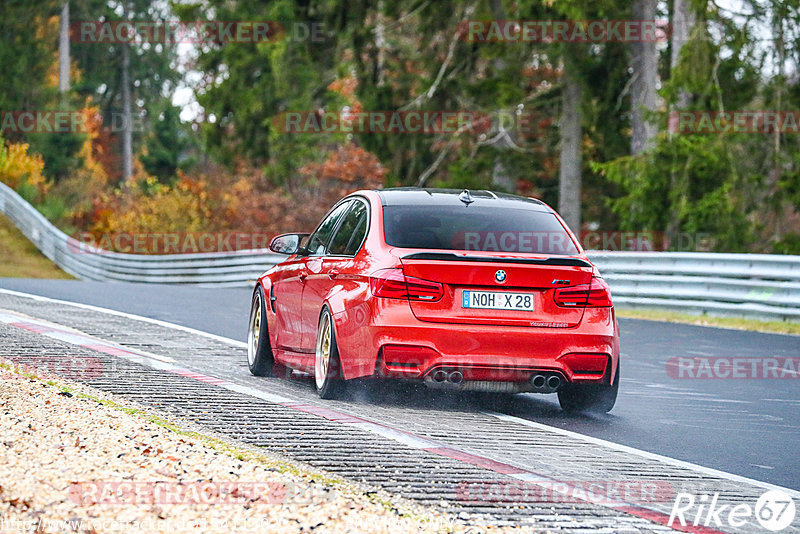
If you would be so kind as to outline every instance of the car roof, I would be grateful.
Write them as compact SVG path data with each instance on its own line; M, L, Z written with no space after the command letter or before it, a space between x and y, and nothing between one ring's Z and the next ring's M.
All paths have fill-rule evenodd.
M407 187L400 187L376 190L380 197L383 206L397 206L428 205L433 206L458 205L463 206L464 204L460 197L466 190L469 194L473 201L471 205L500 208L534 208L542 211L553 212L548 206L539 200L510 194L485 190L445 189Z

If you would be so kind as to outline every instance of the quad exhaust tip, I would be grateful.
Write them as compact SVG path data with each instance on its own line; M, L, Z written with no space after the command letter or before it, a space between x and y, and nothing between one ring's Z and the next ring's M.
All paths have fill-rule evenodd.
M464 381L464 377L462 371L447 371L443 369L438 369L429 377L434 383L438 384L461 385Z
M463 381L463 374L459 371L454 371L448 374L447 379L449 383L456 385L461 384Z
M448 377L448 373L445 371L440 369L440 370L435 371L432 376L433 381L438 383L442 383L446 381Z
M534 389L543 392L554 392L562 385L562 379L557 375L550 375L548 376L540 374L535 374L530 379L530 383Z

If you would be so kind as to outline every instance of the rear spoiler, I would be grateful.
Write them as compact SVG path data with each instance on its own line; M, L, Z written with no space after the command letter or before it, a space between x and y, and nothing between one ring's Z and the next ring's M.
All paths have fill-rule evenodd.
M561 266L571 266L592 268L592 265L587 261L576 258L565 258L551 257L542 259L534 258L512 258L469 256L463 256L451 253L414 253L402 257L402 259L415 260L442 261L456 261L477 262L500 263L525 264L538 265Z

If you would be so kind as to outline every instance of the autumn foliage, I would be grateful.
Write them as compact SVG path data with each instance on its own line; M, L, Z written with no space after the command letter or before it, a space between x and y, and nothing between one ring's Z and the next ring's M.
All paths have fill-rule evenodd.
M103 235L126 233L136 234L206 232L240 232L276 234L297 231L311 231L330 207L340 198L355 190L381 188L387 172L374 155L354 145L346 145L331 150L320 163L307 164L299 170L299 177L292 186L276 187L265 180L259 171L242 165L233 174L217 167L193 178L182 174L174 185L161 184L151 177L143 177L124 187L100 194L94 198L90 214L79 225L92 234L97 242L103 242Z
M217 225L214 230L257 231L277 234L294 231L311 231L330 207L340 198L356 190L380 188L383 184L386 176L386 170L374 155L355 145L346 145L330 151L321 163L312 163L299 168L298 178L285 187L275 187L254 175L241 177L229 186L220 187L219 179L207 178L213 196L211 203Z
M14 189L18 189L23 186L31 187L41 195L46 191L46 182L43 174L44 164L41 154L28 154L29 144L6 144L0 137L0 181Z
M340 198L355 190L381 188L388 174L375 155L353 144L332 147L319 162L307 164L299 169L296 178L283 187L274 186L257 168L241 163L232 171L213 165L191 177L180 172L174 184L165 184L148 175L137 165L135 179L116 185L108 169L108 142L96 109L88 106L85 111L88 136L79 153L84 164L74 175L54 185L45 180L43 159L39 154L29 153L28 144L7 144L0 139L0 181L21 192L25 190L30 200L39 201L47 194L51 197L57 196L72 206L66 219L57 222L82 235L91 234L95 243L108 243L104 236L124 234L152 234L206 232L242 232L274 235L295 231L311 231L330 207Z

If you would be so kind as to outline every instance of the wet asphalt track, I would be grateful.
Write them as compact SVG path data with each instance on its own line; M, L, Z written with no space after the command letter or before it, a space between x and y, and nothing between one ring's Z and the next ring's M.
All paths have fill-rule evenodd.
M784 357L800 355L800 337L757 333L646 321L622 319L622 385L617 405L610 415L600 417L566 416L561 413L554 395L519 395L509 398L502 408L506 413L655 453L783 486L800 490L800 380L675 380L666 375L666 361L675 356ZM0 279L0 287L60 299L108 308L171 322L239 340L244 340L250 296L250 289L225 289L51 280Z

